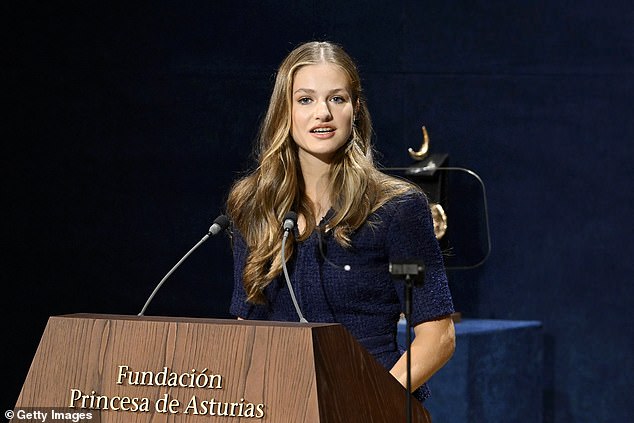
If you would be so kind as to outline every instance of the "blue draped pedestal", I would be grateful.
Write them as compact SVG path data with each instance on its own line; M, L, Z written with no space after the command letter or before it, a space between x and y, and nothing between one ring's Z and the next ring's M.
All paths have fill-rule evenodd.
M456 349L453 357L428 383L432 396L426 401L425 406L431 412L433 423L490 423L494 422L517 423L542 423L543 335L541 321L522 321L465 319L455 325L457 338ZM403 319L399 324L398 343L405 348L406 340L406 327Z

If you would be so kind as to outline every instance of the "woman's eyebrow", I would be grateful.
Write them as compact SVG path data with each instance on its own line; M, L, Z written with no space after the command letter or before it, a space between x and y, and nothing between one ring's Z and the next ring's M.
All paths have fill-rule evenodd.
M312 94L316 92L314 89L304 88L299 88L294 91L294 94L301 92ZM342 92L346 93L349 91L344 88L336 88L331 90L327 93L332 94Z

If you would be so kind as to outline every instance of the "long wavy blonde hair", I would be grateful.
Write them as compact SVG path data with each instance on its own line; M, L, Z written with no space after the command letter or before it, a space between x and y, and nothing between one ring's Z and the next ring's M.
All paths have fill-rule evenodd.
M265 301L263 289L281 273L282 219L290 209L304 216L307 225L299 240L309 237L317 225L312 203L306 194L298 156L298 148L291 135L292 86L295 74L299 68L310 64L329 63L338 66L347 75L352 102L355 106L353 129L350 139L337 152L330 168L328 190L334 214L327 224L326 229L331 229L337 242L344 246L350 246L350 235L365 222L370 214L394 197L417 188L412 184L384 174L377 170L373 157L371 120L362 91L359 73L355 64L348 54L336 43L315 41L299 45L283 61L278 69L268 109L261 125L255 154L258 166L249 175L237 181L230 190L227 203L227 212L235 227L244 238L248 249L248 254L243 272L243 281L248 301L259 304ZM293 255L293 243L288 242L285 253L287 259Z

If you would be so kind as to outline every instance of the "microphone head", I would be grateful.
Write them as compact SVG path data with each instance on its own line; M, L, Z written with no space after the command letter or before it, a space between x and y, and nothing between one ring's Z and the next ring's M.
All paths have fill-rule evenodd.
M226 229L229 226L230 222L229 218L225 215L220 215L215 219L213 223L218 224L222 229Z
M297 221L297 215L296 213L292 211L288 211L285 215L283 219L283 228L285 231L289 231L293 229L296 225Z
M210 235L215 235L228 228L230 221L226 215L219 215L214 221L212 225L209 230Z

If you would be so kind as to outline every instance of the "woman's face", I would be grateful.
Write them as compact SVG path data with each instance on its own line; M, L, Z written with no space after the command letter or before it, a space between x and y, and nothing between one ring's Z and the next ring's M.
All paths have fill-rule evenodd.
M291 134L299 149L300 160L311 158L316 158L324 162L329 163L337 150L343 146L350 137L354 112L347 75L336 65L323 63L319 64L302 66L295 74L292 89L292 121Z

